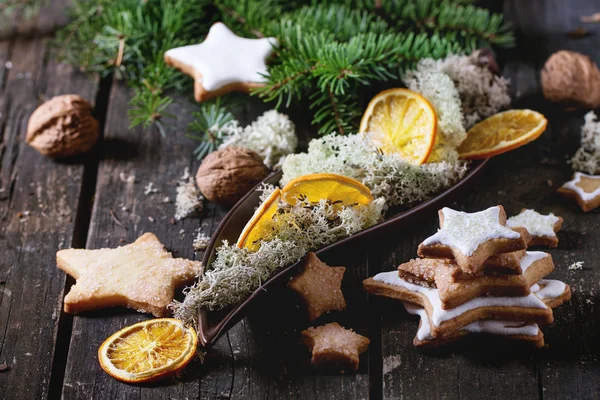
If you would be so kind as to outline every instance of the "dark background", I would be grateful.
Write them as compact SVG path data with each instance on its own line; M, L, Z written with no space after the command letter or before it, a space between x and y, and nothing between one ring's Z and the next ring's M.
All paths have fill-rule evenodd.
M0 361L9 368L0 373L0 398L14 399L65 398L210 398L346 398L587 399L600 398L600 365L598 291L600 271L596 265L599 245L600 215L597 210L586 214L556 194L555 189L573 173L566 163L578 147L584 111L568 112L543 100L538 73L548 56L561 48L584 52L600 63L600 24L582 24L578 18L600 11L599 1L571 0L520 0L487 2L494 10L503 11L516 28L518 48L499 53L504 75L512 80L513 107L541 110L549 119L548 131L534 143L493 159L476 186L447 206L472 212L502 203L510 216L525 206L564 217L559 248L551 251L556 267L552 277L566 281L574 292L572 300L555 311L555 324L543 329L548 347L535 351L487 338L469 338L464 346L434 355L417 351L411 344L419 322L397 303L369 298L361 289L361 280L415 256L417 244L436 229L436 213L423 214L419 225L396 232L375 244L346 247L324 257L329 264L347 266L343 289L349 306L346 312L326 316L320 321L337 320L371 339L370 351L362 356L358 374L323 374L310 368L308 351L298 344L299 331L307 327L297 301L284 290L264 295L249 316L224 335L202 363L191 364L180 379L153 386L131 386L116 381L102 371L95 355L101 342L118 329L149 317L129 310L112 310L74 317L62 313L62 297L73 281L55 267L55 250L68 247L114 247L134 240L145 231L153 231L176 256L200 259L191 246L198 223L210 234L228 210L208 203L201 219L191 218L170 225L175 205L161 203L164 195L174 199L176 182L187 166L193 173L198 165L190 153L196 144L183 136L193 106L183 101L170 110L177 116L166 139L154 131L128 130L127 103L131 93L120 83L86 77L69 66L57 63L49 51L52 28L64 22L64 0L57 0L36 19L19 27L21 34L0 40ZM23 143L28 117L43 100L64 93L77 93L95 103L94 113L103 124L104 140L90 156L60 164L46 159ZM252 98L238 116L247 123L269 107ZM301 109L288 110L301 133L310 129ZM583 25L590 33L585 38L569 38L567 33ZM145 197L144 188L151 181L162 193ZM585 261L583 271L567 270L574 261ZM135 175L137 183L124 183L118 174Z

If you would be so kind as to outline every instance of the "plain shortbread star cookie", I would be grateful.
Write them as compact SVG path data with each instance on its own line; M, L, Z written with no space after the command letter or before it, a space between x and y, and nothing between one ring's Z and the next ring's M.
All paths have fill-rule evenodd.
M195 87L194 92L196 101L200 102L231 91L241 91L248 92L251 87L263 86L267 72L266 59L271 55L273 48L277 43L276 38L251 39L243 38L236 35L223 23L217 22L210 29L205 41L199 44L180 47L168 50L164 56L165 62L170 65L193 77L195 81Z
M99 249L95 250L79 249L65 249L57 252L57 266L77 280L65 297L64 302L64 309L68 314L114 306L125 306L143 312L151 313L157 317L163 317L169 315L168 305L172 302L175 288L192 283L201 272L203 263L179 258L173 258L153 233L145 233L133 243L113 249Z
M344 310L347 306L341 289L341 285L345 271L345 267L330 267L321 261L314 253L310 252L307 256L301 273L290 281L288 285L294 291L301 296L306 304L309 320L313 321L321 315L326 312L334 310Z
M370 341L365 337L342 327L337 323L333 322L316 328L312 327L301 332L301 342L308 347L312 354L311 362L316 365L327 366L336 366L353 370L357 370L359 365L359 355L367 350Z

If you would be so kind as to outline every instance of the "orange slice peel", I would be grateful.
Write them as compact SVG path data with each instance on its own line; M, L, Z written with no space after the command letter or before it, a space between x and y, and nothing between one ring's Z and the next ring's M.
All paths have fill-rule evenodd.
M179 371L189 363L196 353L198 338L193 328L184 326L181 321L171 318L161 318L141 322L122 329L109 337L100 347L98 351L98 357L101 367L112 377L120 381L131 383L151 382L171 376Z
M252 251L257 251L260 246L260 240L266 237L270 233L266 231L268 223L272 220L277 210L278 204L281 197L281 191L278 187L268 198L264 200L262 204L257 209L244 228L236 244L240 248L247 248Z
M377 147L386 154L397 153L408 162L418 165L426 162L433 148L437 133L437 115L434 108L429 101L419 94L410 90L401 88L397 88L384 91L378 94L370 101L361 120L359 132L366 134Z
M494 115L478 123L469 129L467 136L458 149L459 157L465 159L482 159L498 155L515 149L536 140L546 129L548 120L540 113L532 110L524 109L520 110L516 109L502 112Z
M287 204L294 205L300 200L306 200L311 203L316 203L324 199L328 200L338 208L345 206L351 206L359 204L364 205L373 201L373 197L369 189L359 181L340 175L323 173L321 174L312 174L299 177L288 182L282 190L282 198Z

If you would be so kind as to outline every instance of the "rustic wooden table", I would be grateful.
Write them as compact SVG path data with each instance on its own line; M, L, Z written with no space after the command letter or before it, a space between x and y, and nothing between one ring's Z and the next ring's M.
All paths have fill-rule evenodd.
M127 103L131 93L121 84L108 79L89 78L68 66L57 63L50 52L51 27L64 21L63 0L58 0L33 23L33 34L25 32L0 40L0 330L0 362L8 367L0 371L0 398L17 399L63 398L67 399L194 398L377 398L600 399L600 310L597 306L600 271L596 265L600 243L600 212L585 213L555 194L556 187L569 178L571 171L565 160L577 149L583 112L567 113L546 103L541 96L538 72L549 54L560 49L580 50L600 62L600 24L585 25L592 35L577 39L567 38L567 32L581 26L579 17L600 11L599 1L571 0L510 0L494 3L517 26L518 48L502 54L504 75L511 79L515 106L540 110L551 120L547 132L535 143L493 159L477 185L449 206L471 211L502 203L511 214L526 206L557 213L565 218L559 248L551 251L557 268L552 276L571 284L574 298L555 312L555 323L544 330L548 348L535 352L475 339L459 350L430 356L414 349L411 343L418 323L397 304L368 298L361 289L361 280L414 256L418 241L435 230L436 215L423 215L420 225L393 234L387 240L363 247L351 246L325 257L330 264L347 266L344 291L349 304L348 311L334 317L372 340L368 352L362 358L359 373L336 375L317 373L308 364L308 352L298 344L298 332L305 327L295 302L282 294L266 293L248 316L228 332L207 355L205 362L192 364L178 380L153 386L126 386L103 373L95 357L99 344L114 331L149 317L129 310L109 310L77 316L62 313L62 298L73 282L54 266L56 249L72 247L112 247L135 240L142 232L154 232L178 256L199 259L203 254L192 252L193 231L199 226L212 233L227 210L208 204L201 218L189 218L171 225L174 206L160 201L165 196L174 197L176 182L187 166L193 172L198 164L190 154L195 144L183 135L193 106L185 102L172 107L177 117L163 138L156 132L128 128ZM44 98L75 92L95 103L95 115L102 123L104 140L91 155L67 162L55 162L43 157L23 142L28 117ZM241 119L251 120L266 107L249 98L249 111ZM145 196L144 187L151 181L161 193ZM576 261L585 261L583 271L571 271L566 267ZM301 130L309 129L301 115L292 115ZM135 175L136 183L123 182L119 174Z

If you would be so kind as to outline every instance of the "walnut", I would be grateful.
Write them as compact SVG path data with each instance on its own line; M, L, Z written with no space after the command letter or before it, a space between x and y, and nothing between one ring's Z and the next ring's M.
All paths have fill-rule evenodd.
M208 155L201 164L196 175L196 182L204 197L213 202L226 205L233 205L252 188L266 177L269 171L258 154L248 149L234 146L228 146L221 150L216 151Z
M66 157L86 152L92 148L97 141L99 134L98 123L91 114L92 107L89 102L77 95L61 95L53 98L43 104L34 111L29 120L26 137L26 142L35 149L44 155L54 158Z
M575 52L562 50L555 53L547 60L541 72L541 79L544 96L548 100L570 106L594 109L600 107L600 71L597 66L588 56Z

